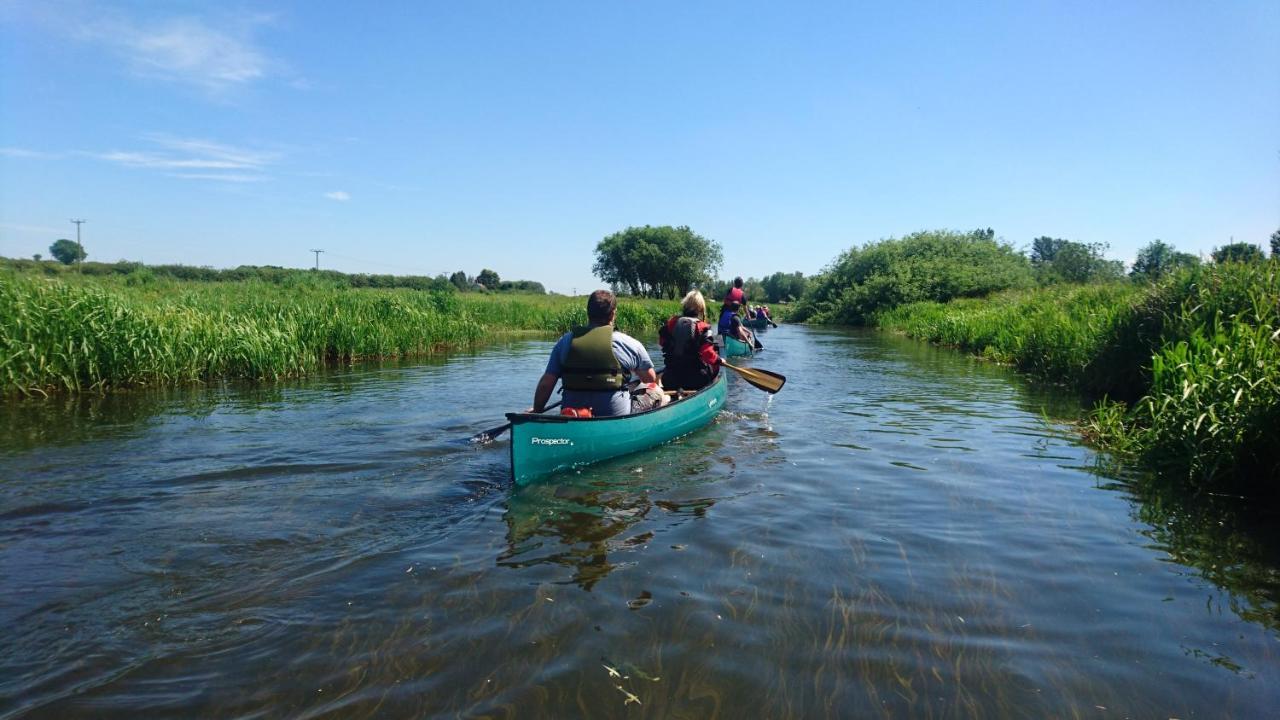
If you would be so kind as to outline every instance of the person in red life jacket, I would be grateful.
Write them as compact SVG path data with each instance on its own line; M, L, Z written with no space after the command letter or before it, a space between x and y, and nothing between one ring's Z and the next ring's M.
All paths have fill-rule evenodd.
M557 381L563 381L563 407L570 410L589 409L592 417L623 415L644 409L664 395L647 351L639 341L613 328L616 315L616 298L608 290L597 290L589 296L587 304L588 325L575 328L561 337L554 347L543 375L537 385L531 412L543 412ZM633 373L641 384L642 391L633 404L633 393L627 389L627 376Z
M732 302L736 302L740 305L744 305L746 301L745 291L743 289L744 282L743 277L739 276L734 279L732 288L726 293L725 300L725 304Z
M735 301L727 301L722 308L716 331L722 336L735 338L754 347L754 335L741 323L740 304Z
M682 315L672 316L659 330L659 341L665 361L665 368L662 379L663 386L669 389L695 390L705 387L715 380L718 374L720 361L711 331L711 327L706 321L705 299L699 291L693 290L682 299Z

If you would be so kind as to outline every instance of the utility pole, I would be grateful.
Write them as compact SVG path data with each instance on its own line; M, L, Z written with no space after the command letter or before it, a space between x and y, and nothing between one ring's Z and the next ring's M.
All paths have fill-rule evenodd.
M82 274L82 264L84 255L81 240L81 225L87 221L83 219L72 219L69 221L77 225L77 240L78 252L77 263L78 269Z
M315 269L318 270L319 268L319 255L325 251L322 249L312 249L308 251L315 253Z

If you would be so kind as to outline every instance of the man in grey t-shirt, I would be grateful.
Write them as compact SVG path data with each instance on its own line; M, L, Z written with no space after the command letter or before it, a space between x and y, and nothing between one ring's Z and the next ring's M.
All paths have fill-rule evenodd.
M625 389L613 390L566 390L563 396L563 407L588 407L596 417L630 414L631 410L631 395ZM657 383L657 377L649 354L641 342L614 329L611 340L612 352L623 374L634 374L642 383ZM574 333L566 333L556 344L552 351L545 370L537 385L532 412L542 412L557 382L564 373L564 365L568 358ZM616 318L616 300L611 292L598 290L589 296L587 306L590 327L611 326Z

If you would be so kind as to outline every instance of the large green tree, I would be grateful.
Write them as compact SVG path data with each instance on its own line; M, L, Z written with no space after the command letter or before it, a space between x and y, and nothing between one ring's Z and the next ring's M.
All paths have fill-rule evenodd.
M1260 247L1246 242L1236 242L1212 250L1212 256L1215 263L1240 262L1257 262L1266 258Z
M722 262L722 252L719 243L694 233L688 226L647 226L630 227L602 239L596 246L593 273L603 281L635 295L675 298L689 289L713 276Z
M1133 278L1154 281L1178 269L1198 266L1200 262L1197 256L1187 253L1177 251L1173 246L1157 239L1140 249L1130 273Z
M464 271L459 270L450 275L448 279L458 290L469 290L471 283Z
M497 290L501 281L499 276L495 271L485 268L475 278L475 282L483 286L489 290Z
M1057 282L1068 282L1083 283L1115 279L1123 275L1123 264L1119 261L1105 259L1104 254L1109 246L1104 243L1083 243L1062 239L1042 236L1033 240L1030 260L1040 284L1051 284Z
M1278 229L1270 236L1270 245L1271 255L1273 258L1280 257L1280 229Z
M766 299L770 302L793 301L803 296L807 282L803 274L799 271L792 273L777 272L765 278L762 282Z
M83 260L88 256L77 243L68 239L57 239L50 247L50 251L53 257L63 264L69 265L75 262Z

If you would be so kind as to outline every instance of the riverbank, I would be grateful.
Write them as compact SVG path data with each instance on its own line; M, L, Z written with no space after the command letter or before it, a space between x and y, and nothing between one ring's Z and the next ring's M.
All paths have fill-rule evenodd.
M497 332L515 330L557 333L586 321L583 298L542 295L489 295L435 290L354 288L304 276L290 282L194 282L148 277L48 277L0 270L0 394L11 396L147 385L172 385L220 378L273 379L303 375L324 366L362 359L416 357L474 344ZM625 298L619 305L618 327L638 337L648 337L676 307L676 303Z
M873 320L879 327L975 353L1048 381L1065 384L1098 400L1097 408L1085 424L1086 434L1106 450L1137 459L1162 473L1217 487L1228 485L1251 494L1274 494L1280 473L1280 444L1275 443L1275 429L1280 423L1280 262L1214 265L1183 271L1155 284L1062 285L998 293L986 298L914 303L878 313Z

